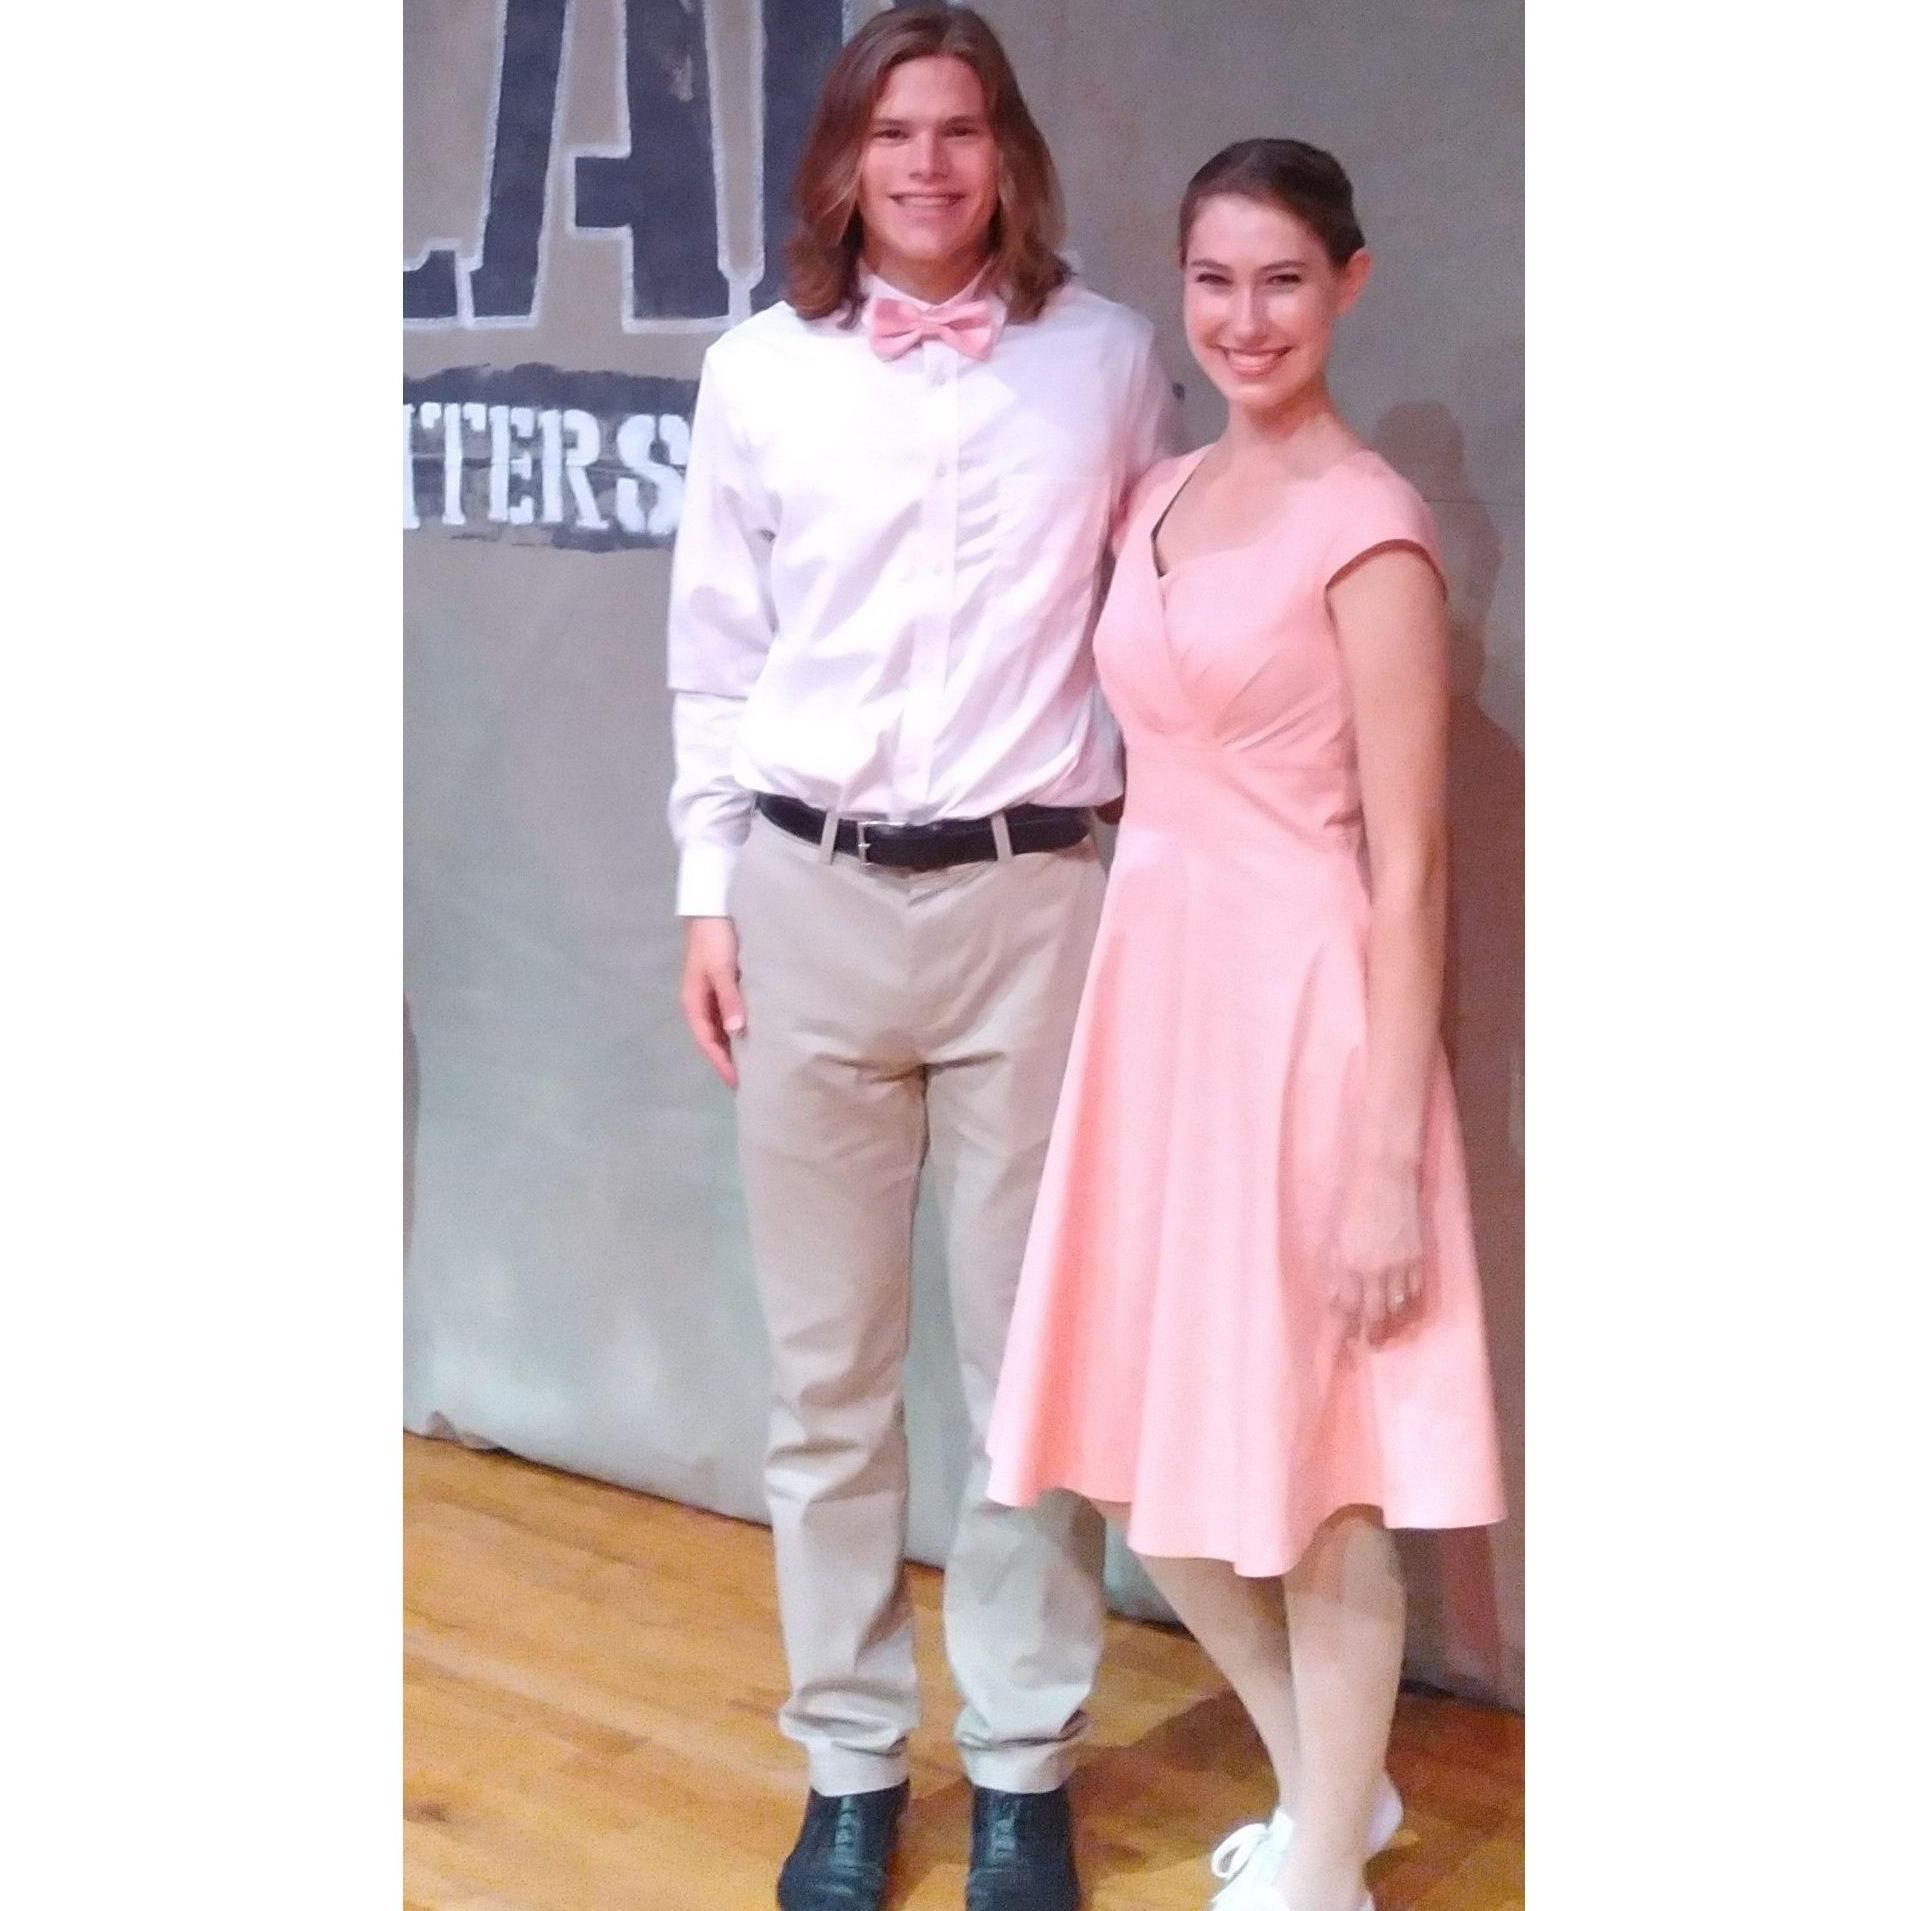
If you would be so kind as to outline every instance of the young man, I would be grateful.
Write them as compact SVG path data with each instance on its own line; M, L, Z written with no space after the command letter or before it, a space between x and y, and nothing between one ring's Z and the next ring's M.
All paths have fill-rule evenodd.
M1078 1901L1064 1780L1102 1638L1100 1522L1068 1495L1021 1513L984 1501L982 1440L1102 889L1087 813L1119 797L1118 740L1093 687L1088 638L1111 522L1137 475L1167 452L1171 399L1144 320L1067 282L1053 165L995 35L968 10L914 7L880 13L849 42L828 79L799 173L789 299L724 335L706 356L673 575L670 627L685 1014L701 1049L737 1097L745 1195L775 1374L767 1480L791 1692L781 1722L809 1755L810 1806L777 1892L784 1911L877 1911L906 1791L906 1739L918 1716L910 1611L902 1576L907 1470L901 1411L912 1219L924 1149L937 1182L973 1459L944 1581L948 1654L965 1702L956 1737L974 1788L969 1911L1069 1911Z

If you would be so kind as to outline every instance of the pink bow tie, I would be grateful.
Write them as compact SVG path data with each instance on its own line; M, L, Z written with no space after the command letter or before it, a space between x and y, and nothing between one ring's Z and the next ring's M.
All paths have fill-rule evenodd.
M896 359L927 338L939 338L974 361L987 358L999 332L994 310L986 300L971 300L938 313L927 311L901 300L876 296L870 303L869 337L873 350L884 360Z

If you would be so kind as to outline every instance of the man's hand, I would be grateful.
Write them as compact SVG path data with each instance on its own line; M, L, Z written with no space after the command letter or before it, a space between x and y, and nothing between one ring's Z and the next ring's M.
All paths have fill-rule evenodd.
M730 917L686 918L685 948L680 991L680 1004L694 1041L726 1086L735 1089L738 1080L730 1039L745 1028L746 1014L739 981L737 933Z

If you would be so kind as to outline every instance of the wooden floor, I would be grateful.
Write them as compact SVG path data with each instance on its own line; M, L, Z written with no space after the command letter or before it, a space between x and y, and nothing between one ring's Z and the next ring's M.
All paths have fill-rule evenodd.
M801 1761L773 1723L784 1685L765 1530L442 1441L406 1439L406 1907L447 1911L773 1911L775 1874L802 1812ZM1228 1829L1267 1810L1268 1777L1245 1717L1196 1645L1172 1629L1113 1621L1094 1705L1092 1735L1073 1784L1082 1870L1095 1911L1197 1911L1212 1890L1205 1854ZM1401 1701L1390 1767L1408 1802L1406 1829L1370 1872L1379 1911L1503 1911L1522 1905L1522 1720L1429 1695ZM970 1796L949 1740L957 1704L941 1653L938 1573L912 1567L925 1721L912 1746L914 1790L891 1904L899 1911L960 1911Z

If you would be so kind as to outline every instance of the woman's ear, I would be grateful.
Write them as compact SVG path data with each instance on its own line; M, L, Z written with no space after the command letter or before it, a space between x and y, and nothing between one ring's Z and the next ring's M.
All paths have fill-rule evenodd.
M1336 304L1336 316L1343 316L1353 308L1361 294L1371 273L1373 262L1371 252L1363 247L1350 257L1339 273L1340 284Z

